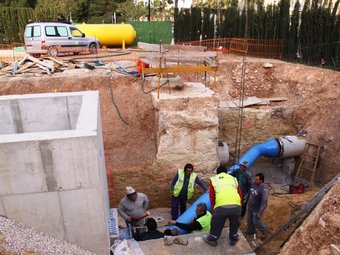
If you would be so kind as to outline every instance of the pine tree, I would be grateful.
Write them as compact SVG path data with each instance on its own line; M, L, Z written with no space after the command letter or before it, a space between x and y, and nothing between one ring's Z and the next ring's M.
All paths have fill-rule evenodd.
M2 21L0 27L0 43L6 43L23 42L24 35L24 31L25 27L29 20L33 18L33 8L21 7L5 6L1 7L0 5L0 20Z
M191 25L192 23L191 30L191 39L192 41L197 40L199 40L201 28L202 21L201 18L201 9L196 7L191 7Z
M291 18L288 44L287 45L287 50L285 55L288 60L292 60L296 59L296 54L298 47L298 32L300 15L299 12L300 8L300 4L299 0L297 0L294 6L293 14L292 14Z

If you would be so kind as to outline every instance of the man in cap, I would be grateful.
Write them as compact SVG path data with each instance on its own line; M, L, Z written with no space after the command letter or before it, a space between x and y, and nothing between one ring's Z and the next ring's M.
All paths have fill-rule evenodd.
M127 224L131 224L136 227L145 225L144 224L144 220L148 215L146 211L149 202L147 197L145 194L137 192L136 191L133 187L130 186L126 187L126 197L122 198L118 206L118 210L119 214L123 217Z
M242 193L242 206L241 217L243 218L245 215L250 192L250 188L252 184L252 177L248 170L247 172L248 163L247 161L243 161L243 162L239 164L239 169L234 170L231 174L233 176L238 180L238 183Z

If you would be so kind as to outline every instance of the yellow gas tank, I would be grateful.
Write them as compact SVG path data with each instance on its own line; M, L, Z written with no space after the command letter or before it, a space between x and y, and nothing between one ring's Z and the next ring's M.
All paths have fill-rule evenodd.
M89 24L83 23L81 24L76 24L75 26L88 36L92 36L97 38L100 43L103 47L109 46L113 46L132 45L134 41L136 36L136 32L133 27L129 24Z

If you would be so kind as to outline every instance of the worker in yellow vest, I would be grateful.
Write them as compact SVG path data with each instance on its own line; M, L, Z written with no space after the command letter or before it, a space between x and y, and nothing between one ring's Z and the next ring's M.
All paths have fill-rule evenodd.
M176 220L178 217L178 212L179 210L181 215L185 212L186 208L186 204L188 199L192 198L194 191L194 185L197 184L206 192L209 191L207 187L199 178L196 173L193 172L194 169L192 164L189 163L185 165L184 169L179 169L175 176L172 180L171 184L172 200L172 208L171 210L172 220Z
M179 222L178 222L174 220L169 221L169 225L174 225L190 233L191 232L208 232L210 229L211 217L212 217L211 213L207 210L207 206L205 203L201 202L202 203L197 204L195 212L196 212L197 217L193 219L191 223L187 224Z
M223 166L219 166L216 171L217 175L211 178L210 179L211 183L210 184L209 195L211 204L211 208L213 208L213 214L212 216L210 234L202 239L207 243L212 246L217 246L217 241L220 237L226 220L229 219L230 224L229 235L229 245L234 246L237 242L239 240L238 231L241 221L241 203L242 193L240 189L236 178L226 173L226 168Z

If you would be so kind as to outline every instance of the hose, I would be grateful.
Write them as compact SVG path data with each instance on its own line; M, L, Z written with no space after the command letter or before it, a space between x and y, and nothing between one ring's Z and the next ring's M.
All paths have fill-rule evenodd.
M112 103L116 109L117 112L119 117L124 124L129 125L127 121L122 118L124 117L122 117L119 109L114 100L112 86L111 88L112 74L112 70L110 69L109 68L110 72L108 83L108 85L110 89L110 91L111 99Z

